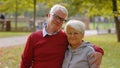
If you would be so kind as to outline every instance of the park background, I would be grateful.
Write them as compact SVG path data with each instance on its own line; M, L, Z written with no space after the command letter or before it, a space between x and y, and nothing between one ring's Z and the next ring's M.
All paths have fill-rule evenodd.
M101 68L118 68L120 63L119 57L120 59L120 53L119 48L120 50L120 45L118 37L119 33L115 31L118 31L116 21L115 22L116 18L114 17L117 17L118 22L119 20L119 9L120 1L118 0L94 0L96 1L90 0L56 0L58 1L54 0L0 0L0 13L4 13L6 18L5 20L9 23L7 24L5 24L3 29L1 23L0 24L0 38L12 37L17 36L27 36L32 32L36 31L37 30L36 25L35 23L39 22L40 23L44 22L46 15L50 9L51 6L55 4L61 4L68 8L69 13L69 17L68 20L71 19L75 19L82 20L86 25L86 30L95 30L97 31L97 35L85 37L85 40L92 42L99 46L103 48L105 53L102 60ZM19 66L22 50L23 52L24 45L24 44L22 45L7 47L4 48L0 47L0 68L19 68ZM117 6L117 10L112 8L115 5L116 8ZM117 3L116 5L112 2L116 1ZM30 24L32 21L32 27ZM64 29L64 24L63 27ZM4 22L3 20L2 22Z

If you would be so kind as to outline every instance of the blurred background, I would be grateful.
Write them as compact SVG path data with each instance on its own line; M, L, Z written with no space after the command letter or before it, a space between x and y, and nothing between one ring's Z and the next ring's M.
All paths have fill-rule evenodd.
M90 0L72 0L40 0L0 0L0 14L4 14L6 22L9 22L7 23L0 23L0 31L35 31L37 30L37 26L39 26L40 30L42 27L42 23L43 25L46 16L50 9L50 7L54 5L55 4L61 4L65 6L68 10L69 12L69 16L68 20L71 19L76 19L84 21L84 22L86 25L86 29L89 30L103 30L108 30L110 29L115 30L115 26L113 10L112 0L105 0L107 1L101 0L94 0L96 1ZM118 0L118 5L120 4ZM119 5L118 8L119 10ZM1 22L3 22L2 20Z
M63 5L67 8L69 13L68 20L73 19L75 19L80 20L84 22L86 26L87 35L89 35L90 36L85 36L85 40L94 43L104 49L105 55L104 53L101 65L101 68L118 68L120 65L120 0L0 0L0 68L19 68L19 64L20 62L21 56L26 40L30 33L38 30L43 28L48 14L51 7L55 4L59 4ZM64 28L65 22L62 28Z

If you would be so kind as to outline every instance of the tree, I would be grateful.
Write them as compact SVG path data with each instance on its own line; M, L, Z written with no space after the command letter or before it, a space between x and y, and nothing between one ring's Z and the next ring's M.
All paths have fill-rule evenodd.
M117 34L118 42L120 42L120 21L118 19L118 15L119 13L117 9L117 1L116 0L112 0L113 6L114 19L116 24L116 30Z

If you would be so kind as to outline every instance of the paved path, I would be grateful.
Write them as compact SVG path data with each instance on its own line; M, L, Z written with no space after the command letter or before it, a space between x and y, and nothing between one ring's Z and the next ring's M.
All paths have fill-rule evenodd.
M28 36L14 36L14 37L0 38L0 47L5 47L19 45L24 45L26 41ZM109 32L106 30L98 30L100 31L94 30L86 30L85 32L85 36L88 36L100 34L105 34ZM113 29L112 28L111 33L115 33L115 29Z
M85 36L97 35L97 30L86 30L85 32Z
M19 45L24 45L27 39L27 36L13 36L15 37L2 38L0 38L0 47L5 47ZM95 35L97 34L97 31L96 30L92 30L90 31L86 31L85 34L86 36Z
M2 38L0 38L0 47L5 47L12 46L25 44L27 37L28 36L13 36L15 37Z

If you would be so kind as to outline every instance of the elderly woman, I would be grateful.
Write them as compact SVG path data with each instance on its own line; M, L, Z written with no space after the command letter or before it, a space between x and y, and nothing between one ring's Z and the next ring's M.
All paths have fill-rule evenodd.
M89 56L95 52L93 46L94 45L89 42L83 41L85 30L85 26L83 22L76 20L70 20L65 26L65 30L69 44L68 48L65 54L65 57L63 63L62 68L95 68L93 63L91 66L90 61L91 61L95 58L88 58Z

